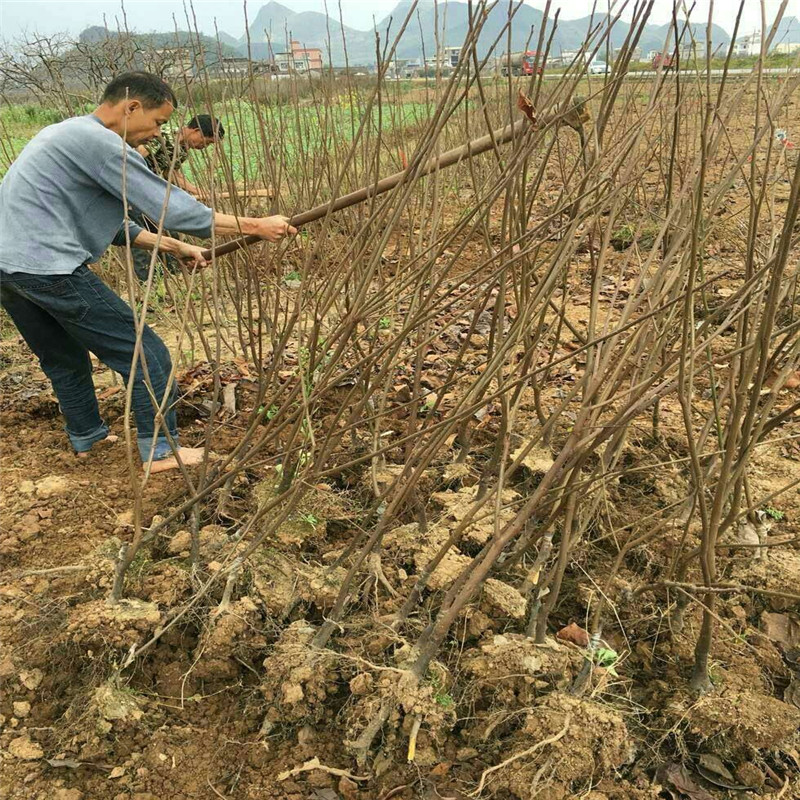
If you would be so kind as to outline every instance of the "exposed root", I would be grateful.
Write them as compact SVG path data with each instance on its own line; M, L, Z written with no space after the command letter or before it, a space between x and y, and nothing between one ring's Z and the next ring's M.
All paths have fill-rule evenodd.
M415 758L417 738L422 720L421 716L417 715L414 720L409 739L407 758L407 762L413 762Z
M232 592L235 586L242 564L242 560L239 556L233 563L230 569L221 601L212 614L212 619L215 619L223 613L229 610Z
M473 797L477 797L482 793L487 777L491 774L503 768L520 759L531 755L546 746L557 742L567 734L571 721L571 715L567 715L564 725L559 732L538 742L530 748L517 753L498 764L483 771L478 786L469 796Z
M368 565L371 573L377 582L385 588L391 597L397 597L398 593L387 579L383 570L379 553L371 553L368 558Z
M394 703L388 698L384 698L377 713L373 717L356 740L346 744L355 757L358 764L362 767L366 762L372 743L388 719L394 707Z
M278 782L284 781L290 778L306 772L315 771L319 771L339 777L347 778L350 780L362 782L370 780L370 776L358 776L346 770L322 765L318 757L314 757L300 766L280 773L277 777Z

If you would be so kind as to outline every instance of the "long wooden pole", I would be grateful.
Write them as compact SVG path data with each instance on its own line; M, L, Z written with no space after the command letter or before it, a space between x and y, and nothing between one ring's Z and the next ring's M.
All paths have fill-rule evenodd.
M529 106L525 107L521 99L520 107L526 114L525 118L461 146L447 151L438 157L430 159L417 173L415 178L424 177L436 171L453 165L506 143L530 130L532 123L537 127L543 127L553 121L562 122L577 130L589 119L582 99L577 97L571 102L555 108L537 123ZM348 194L291 217L288 224L299 227L351 206L355 205L395 188L409 176L411 167ZM263 240L259 236L250 235L219 245L212 250L204 250L203 257L207 260L234 252Z

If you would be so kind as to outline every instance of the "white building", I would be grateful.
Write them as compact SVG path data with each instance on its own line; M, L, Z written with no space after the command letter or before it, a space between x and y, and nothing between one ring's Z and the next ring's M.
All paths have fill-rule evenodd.
M734 55L742 57L749 56L756 56L760 55L761 49L761 31L755 31L750 34L737 39L735 45Z
M428 57L425 61L425 67L428 69L437 69L448 70L457 67L461 56L462 46L445 46L440 48L437 54Z
M458 64L461 56L461 45L457 46L447 46L443 48L442 60L444 64L455 68Z
M588 53L577 50L562 50L560 53L560 60L562 65L567 66L580 57L587 61L588 57Z
M705 41L699 41L690 39L681 43L679 52L680 58L684 61L690 61L695 59L700 60L705 59L707 46Z
M423 67L420 59L413 59L406 62L403 69L402 76L408 78L416 77Z

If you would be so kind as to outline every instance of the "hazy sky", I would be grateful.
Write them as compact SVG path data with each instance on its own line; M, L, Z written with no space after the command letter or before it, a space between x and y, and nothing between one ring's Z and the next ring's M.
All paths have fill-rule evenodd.
M122 12L121 2L110 0L0 0L0 36L7 39L24 32L49 34L60 32L78 33L89 25L103 24L104 15L109 27L116 28ZM179 0L127 0L124 4L128 27L137 31L172 30L175 24L172 18L177 18L179 28L187 28L185 4ZM213 34L215 23L221 30L238 38L245 31L244 3L230 0L193 0L192 5L200 31ZM367 29L387 15L396 6L396 0L341 0L344 23L354 28ZM714 0L714 21L730 32L739 0ZM553 7L561 5L563 18L581 17L589 13L593 4L592 0L554 0ZM760 0L746 0L741 30L746 33L760 27ZM324 11L324 0L279 0L283 5L296 11ZM656 0L652 21L659 23L668 21L673 0ZM710 0L698 0L693 18L702 21L707 16ZM247 0L247 17L252 21L258 10L268 0ZM800 16L800 0L789 0L786 14ZM769 21L780 6L780 0L766 0ZM328 9L331 16L338 15L338 0L329 0ZM544 8L544 0L524 0L535 7ZM597 0L598 9L606 9L608 0Z

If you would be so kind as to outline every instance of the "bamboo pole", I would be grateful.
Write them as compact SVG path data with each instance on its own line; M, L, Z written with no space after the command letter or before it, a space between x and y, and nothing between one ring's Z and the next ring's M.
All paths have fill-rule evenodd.
M512 140L536 128L542 128L552 123L565 124L581 133L589 117L584 98L576 97L570 102L560 104L549 111L541 120L537 120L529 101L520 93L519 107L525 114L525 118L431 159L412 176L412 167L381 179L374 183L294 216L290 218L289 224L295 227L302 226L391 190L400 184L408 177L421 178L458 163L467 158L471 158ZM204 251L203 257L209 261L213 256L220 257L264 240L257 236L250 235L219 245L215 248Z

